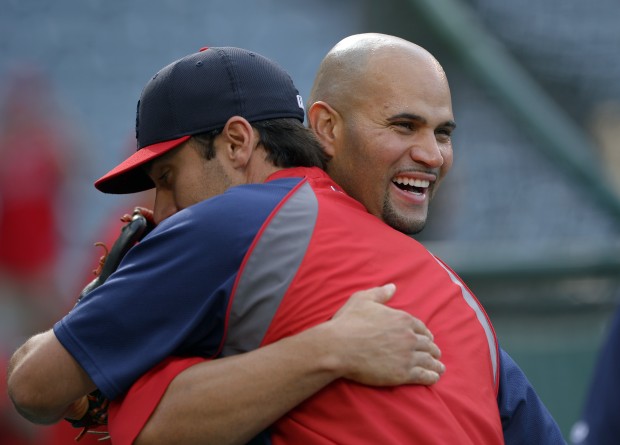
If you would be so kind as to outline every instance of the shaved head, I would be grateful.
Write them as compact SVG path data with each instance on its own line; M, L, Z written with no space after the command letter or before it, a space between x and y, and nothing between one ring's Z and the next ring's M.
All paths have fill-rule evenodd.
M376 33L366 33L349 36L343 39L330 50L321 63L311 90L308 105L318 101L325 101L341 113L346 113L347 109L355 107L362 98L358 93L362 91L367 91L373 82L380 80L377 74L402 60L403 64L419 63L432 66L441 77L445 78L445 74L439 62L425 49L404 39L394 36Z

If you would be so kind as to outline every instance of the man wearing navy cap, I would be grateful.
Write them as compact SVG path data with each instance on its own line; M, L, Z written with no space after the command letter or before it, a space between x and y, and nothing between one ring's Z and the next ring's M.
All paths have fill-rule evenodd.
M275 119L291 118L303 123L304 109L299 94L288 74L273 62L255 53L236 48L204 48L199 52L188 56L161 69L147 84L138 103L136 130L138 148L137 152L96 182L95 187L106 193L132 193L153 188L155 184L144 169L137 168L181 145L195 135L206 134L214 130L221 130L231 116L241 116L250 123ZM295 149L312 154L309 160L294 150L284 150L276 156L289 157L292 160L274 162L275 167L308 166L324 167L325 157L315 146L302 146ZM293 164L295 155L299 156L299 164Z

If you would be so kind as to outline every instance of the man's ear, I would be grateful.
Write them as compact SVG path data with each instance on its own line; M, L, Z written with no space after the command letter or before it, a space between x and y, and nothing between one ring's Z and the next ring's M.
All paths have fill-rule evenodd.
M231 163L234 168L245 168L258 142L258 137L250 123L242 117L238 116L233 116L228 120L221 133L221 138L225 151L224 155Z
M339 113L327 103L322 101L316 101L308 110L308 119L309 125L312 130L328 155L334 156L335 152L334 146L338 139L340 133L343 129L342 119Z

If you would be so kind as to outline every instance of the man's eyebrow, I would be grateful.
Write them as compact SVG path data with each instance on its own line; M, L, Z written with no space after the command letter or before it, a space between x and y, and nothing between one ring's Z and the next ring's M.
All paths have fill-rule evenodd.
M421 116L411 113L400 113L395 115L394 115L387 118L388 121L392 121L402 119L412 120L417 121L424 124L428 121L427 120Z
M416 121L426 125L427 121L424 117L419 115L411 113L401 113L391 116L386 120L393 121L401 119L404 119ZM448 120L439 125L438 127L448 128L452 129L452 130L456 128L456 122L453 120Z
M457 126L455 121L453 120L449 120L445 122L440 126L445 128L446 127L452 129L450 130L454 130L456 127Z

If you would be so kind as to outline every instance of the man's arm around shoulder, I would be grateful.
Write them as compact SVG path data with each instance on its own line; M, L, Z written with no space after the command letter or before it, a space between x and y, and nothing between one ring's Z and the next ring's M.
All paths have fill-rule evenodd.
M133 428L128 441L119 444L131 443L137 435L136 444L163 444L175 441L185 444L245 444L287 412L337 378L343 378L374 386L394 386L404 384L434 384L445 369L439 360L440 352L425 325L407 313L383 305L394 294L394 286L388 286L355 293L331 320L301 333L247 353L197 364L176 375L141 433ZM113 430L115 419L110 419L110 430L114 439ZM120 416L118 422L132 422ZM130 402L131 391L124 403ZM149 398L154 392L149 387Z
M58 340L52 330L48 330L31 338L15 352L9 363L8 374L8 393L18 412L32 422L42 424L52 424L65 417L78 417L83 406L83 396L95 389L95 385L83 369L73 358Z

